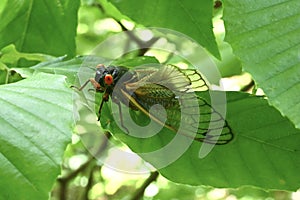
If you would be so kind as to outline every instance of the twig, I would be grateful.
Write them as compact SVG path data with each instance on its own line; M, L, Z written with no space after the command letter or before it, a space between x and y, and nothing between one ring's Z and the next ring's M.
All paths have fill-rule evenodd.
M56 179L59 181L60 185L60 200L65 200L67 195L67 187L70 181L74 178L80 173L86 170L87 168L95 163L95 157L97 157L97 155L99 155L106 149L108 142L108 141L111 136L109 133L110 132L104 132L105 136L103 136L104 140L103 142L96 153L95 156L90 155L88 160L83 164L76 170L67 175L67 176Z
M146 42L145 42L141 40L135 35L134 35L132 31L130 31L119 21L115 19L115 20L121 27L124 32L125 30L125 32L131 40L133 40L139 47L139 51L138 56L143 56L150 48L159 38L157 37L155 37Z
M130 200L138 200L142 198L145 190L150 184L151 183L156 180L159 174L156 170L155 172L152 172L149 177L148 177L140 188L138 188L138 189L135 194L134 194Z
M94 160L94 158L90 158L87 162L82 165L76 170L72 172L67 176L65 177L58 178L58 180L60 184L60 200L65 200L67 196L67 188L70 181L74 178L80 173L84 171Z
M98 171L98 167L95 162L95 165L91 167L90 174L89 172L88 182L85 188L84 195L83 194L83 199L87 199L85 200L89 199L88 196L89 192L93 185L94 181L94 173L97 169Z
M150 48L159 38L155 37L146 42L145 42L141 40L135 35L134 35L132 31L128 30L120 21L113 16L108 16L114 19L120 26L124 32L128 35L128 37L136 43L139 47L138 57L139 56L143 56ZM98 8L102 13L106 14L106 12L102 5L99 3L93 3L92 5Z

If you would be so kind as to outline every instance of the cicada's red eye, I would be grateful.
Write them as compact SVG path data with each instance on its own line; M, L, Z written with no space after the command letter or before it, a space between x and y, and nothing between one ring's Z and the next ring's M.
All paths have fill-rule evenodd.
M106 85L111 85L113 83L113 79L112 75L109 74L105 75L105 76L104 80Z

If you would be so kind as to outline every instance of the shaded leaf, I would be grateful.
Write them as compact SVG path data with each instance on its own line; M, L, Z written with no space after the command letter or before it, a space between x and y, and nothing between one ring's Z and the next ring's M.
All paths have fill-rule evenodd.
M234 135L234 140L227 144L214 146L212 150L207 156L202 159L199 158L199 151L203 143L195 142L174 162L163 168L159 168L159 165L172 157L175 151L183 147L181 143L170 151L162 151L160 155L155 157L147 156L143 153L150 153L156 150L163 150L172 138L174 134L165 128L153 137L147 138L136 138L122 132L116 123L111 113L109 105L107 103L102 111L106 114L101 115L101 123L103 127L109 130L117 137L148 162L157 167L161 174L170 180L175 182L194 185L207 185L218 187L234 188L244 185L252 185L267 189L295 190L300 187L300 181L296 175L300 166L300 131L294 128L292 124L287 119L282 117L278 111L269 105L265 99L235 92L229 92L227 95L227 121ZM132 111L130 116L142 125L147 125L149 122L145 116L139 112ZM206 92L196 93L209 101L209 93ZM152 130L144 129L140 134L144 134Z
M61 56L66 54L71 57L75 55L75 40L77 21L77 11L80 4L80 0L72 0L50 1L42 0L38 1L28 0L25 1L12 0L8 1L0 14L1 21L0 28L0 49L10 44L14 44L18 51L32 53L43 53L57 56Z

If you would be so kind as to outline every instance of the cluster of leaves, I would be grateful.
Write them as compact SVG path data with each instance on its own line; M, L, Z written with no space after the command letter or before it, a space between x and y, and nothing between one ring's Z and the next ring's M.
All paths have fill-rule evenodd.
M235 0L225 0L223 18L227 35L225 39L232 47L234 52L240 59L244 70L250 73L258 87L263 89L267 98L236 92L227 92L228 106L227 119L235 135L235 140L230 144L217 147L204 159L198 159L198 155L200 144L194 144L175 162L159 171L163 176L174 182L193 185L208 185L216 187L235 188L244 185L252 185L266 189L297 190L300 186L300 181L296 175L300 166L300 131L299 98L300 91L299 36L300 17L297 12L300 4L297 0L255 2ZM69 86L75 83L77 72L86 57L76 57L76 40L85 42L90 37L107 38L111 33L107 32L100 35L90 35L86 32L77 35L77 16L80 5L80 0L44 1L29 1L8 0L0 2L0 85L1 102L0 119L0 181L1 199L47 199L57 177L61 172L60 168L66 146L70 143L74 125L73 94ZM193 0L171 2L154 0L100 1L85 1L81 9L89 7L98 11L94 17L113 19L121 31L125 28L120 21L125 20L140 26L164 27L183 33L192 38L207 49L212 55L219 59L228 59L227 52L219 51L221 44L216 42L212 27L213 9L213 1L200 2ZM150 141L139 141L119 132L106 105L103 111L106 115L101 120L112 122L108 128L119 139L137 153L161 148L163 137L157 137ZM229 65L220 67L223 76L240 73L240 63L235 59ZM144 158L155 166L155 160ZM96 59L91 64L100 61Z

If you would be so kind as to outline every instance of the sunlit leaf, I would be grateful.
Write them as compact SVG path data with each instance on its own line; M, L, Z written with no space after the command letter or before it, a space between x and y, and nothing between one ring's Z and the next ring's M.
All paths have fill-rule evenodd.
M0 199L48 199L49 193L58 175L60 174L62 158L66 145L70 142L72 130L74 124L73 113L72 92L66 85L64 76L44 74L40 73L28 79L11 84L0 86L0 91L1 95L0 100L1 107L0 112L0 185Z
M287 117L300 129L300 116L298 111L300 110L300 61L300 50L300 17L299 13L300 1L296 0L257 1L226 0L224 14L225 26L227 34L226 39L232 46L235 54L240 58L244 65L244 69L252 75L258 86L263 89L268 98L269 102L279 110L283 115Z
M125 15L126 15L135 21L145 26L168 28L185 34L189 36L198 42L210 51L216 57L220 58L220 56L212 29L212 21L213 1L203 1L187 0L183 1L177 0L170 2L171 1L148 0L141 1L137 0L109 0Z
M19 52L16 50L14 45L8 45L8 46L3 48L0 52L1 52L1 56L0 61L9 65L13 65L17 63L20 59L24 59L29 60L42 62L45 61L54 60L52 59L56 58L48 55L35 53L25 53Z

